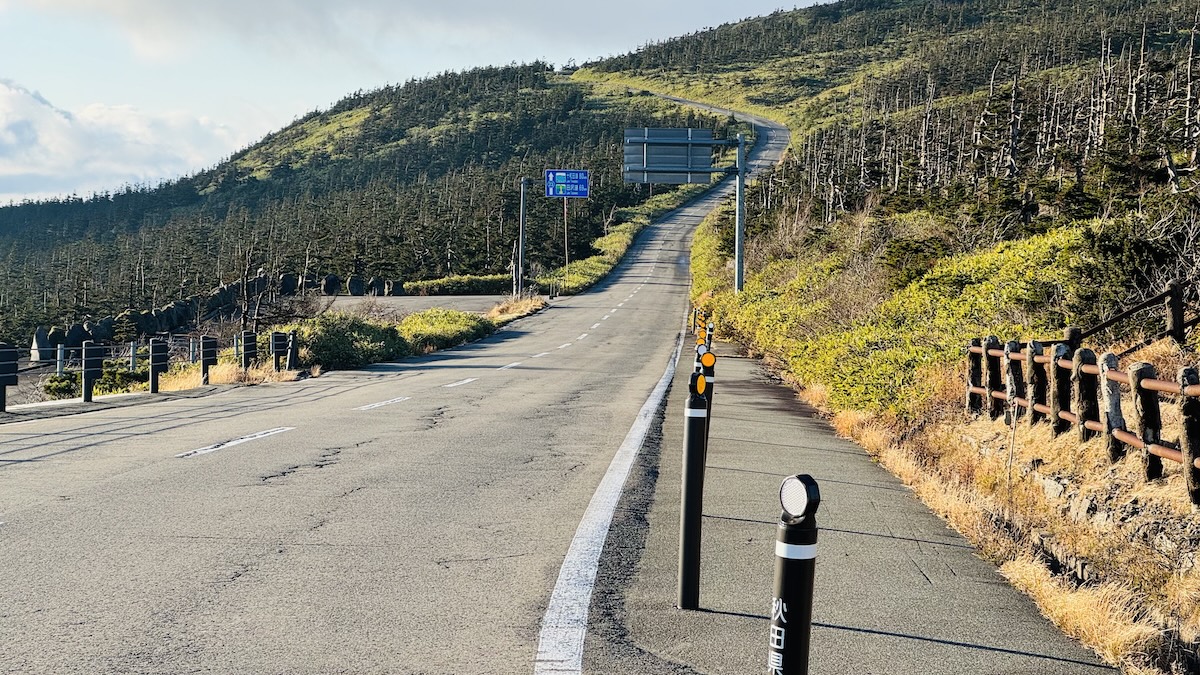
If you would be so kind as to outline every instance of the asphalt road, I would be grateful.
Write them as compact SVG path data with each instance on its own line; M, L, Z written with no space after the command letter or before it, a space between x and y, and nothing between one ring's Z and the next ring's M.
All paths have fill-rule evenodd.
M214 395L121 407L97 405L95 413L0 424L0 671L27 673L529 673L534 667L540 623L577 526L612 459L671 357L687 308L688 244L693 227L721 196L718 191L650 228L608 282L581 296L567 298L479 343L422 358L300 382L225 389ZM786 132L765 132L757 163L773 161L786 145Z

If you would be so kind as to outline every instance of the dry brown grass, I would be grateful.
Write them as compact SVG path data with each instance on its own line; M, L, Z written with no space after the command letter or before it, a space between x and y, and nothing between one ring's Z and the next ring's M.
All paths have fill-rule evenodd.
M539 296L524 296L522 297L511 297L491 308L484 316L498 325L502 325L518 318L538 312L548 305L545 299Z
M288 382L298 380L301 371L287 371L275 372L271 366L257 366L245 371L233 363L220 363L209 368L209 383L214 385L225 384L257 384L267 382ZM201 387L201 370L198 364L190 364L180 369L173 370L160 376L160 391L179 391Z
M1044 614L1065 632L1088 645L1110 663L1135 667L1149 673L1158 672L1149 661L1164 648L1162 634L1158 627L1142 618L1137 595L1127 588L1107 583L1089 587L1073 588L1053 577L1041 563L1027 557L1021 557L1001 564L1000 571L1013 585L1032 597Z

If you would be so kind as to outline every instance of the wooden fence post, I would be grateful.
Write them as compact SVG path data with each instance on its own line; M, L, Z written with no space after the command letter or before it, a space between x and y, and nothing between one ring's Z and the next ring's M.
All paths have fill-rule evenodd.
M1126 445L1113 435L1114 430L1126 431L1126 425L1121 406L1121 383L1107 379L1107 372L1120 372L1118 357L1111 351L1102 355L1100 359L1101 381L1103 395L1104 417L1104 422L1108 432L1107 444L1110 460L1115 463L1124 457L1126 453Z
M983 387L983 358L981 354L977 354L968 350L967 402L967 410L969 414L978 414L982 412L983 406L983 400L982 395L969 391L973 387ZM975 347L982 348L983 341L979 338L972 338L969 343L968 348Z
M1200 398L1182 395L1179 402L1183 428L1180 438L1180 448L1183 461L1182 471L1186 488L1190 499L1193 505L1200 505L1200 469L1195 468L1195 460L1200 454ZM1200 370L1194 367L1180 368L1177 380L1182 387L1200 384Z
M1030 406L1028 414L1031 426L1045 419L1045 414L1035 409L1034 405L1047 405L1047 377L1045 365L1036 362L1035 357L1042 356L1044 349L1040 342L1032 339L1028 344L1025 351L1026 359L1026 391Z
M1016 399L1026 397L1025 379L1021 362L1012 359L1013 354L1021 354L1021 348L1020 343L1014 340L1004 344L1004 357L1006 394L1008 398L1008 416L1005 423L1012 424L1014 420L1021 417L1022 409Z
M1057 436L1067 431L1071 426L1070 422L1060 416L1060 412L1070 412L1071 392L1071 385L1070 372L1062 368L1059 364L1059 360L1072 358L1072 351L1067 343L1057 343L1051 351L1051 361L1047 366L1049 376L1050 402L1051 411L1050 415L1053 435Z
M1079 440L1083 443L1097 435L1095 431L1087 428L1086 421L1100 421L1098 399L1098 377L1087 373L1082 369L1086 365L1095 366L1097 361L1094 351L1083 347L1074 354L1071 380L1073 385L1072 408L1079 418Z
M1168 334L1173 338L1178 345L1184 345L1186 338L1184 307L1184 300L1181 283L1177 278L1167 284L1166 292L1168 293L1165 304L1166 314L1166 325Z
M985 403L990 419L996 419L1000 417L1004 409L1004 402L993 396L993 392L1004 392L1004 374L1002 368L1002 358L990 354L990 350L1000 350L1002 346L997 336L988 336L984 345L985 352L984 357L984 371L987 393Z
M1080 348L1082 341L1082 329L1075 327L1067 327L1064 331L1064 338L1069 348L1071 355ZM1072 358L1070 355L1064 358Z
M1137 434L1146 445L1142 452L1142 462L1146 480L1156 480L1163 476L1162 458L1150 453L1148 448L1150 444L1161 441L1161 418L1158 395L1156 392L1141 388L1142 380L1156 378L1155 368L1150 363L1138 362L1128 366L1127 373L1129 377L1138 427Z

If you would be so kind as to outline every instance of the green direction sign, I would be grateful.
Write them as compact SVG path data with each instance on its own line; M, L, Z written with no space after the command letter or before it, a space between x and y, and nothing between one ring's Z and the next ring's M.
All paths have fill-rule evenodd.
M589 170L562 170L545 170L545 197L578 198L589 198Z

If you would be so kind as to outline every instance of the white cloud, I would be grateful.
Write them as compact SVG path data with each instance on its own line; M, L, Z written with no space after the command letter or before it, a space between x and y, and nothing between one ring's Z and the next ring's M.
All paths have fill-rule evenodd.
M31 197L110 190L127 183L152 183L180 176L214 163L231 148L246 143L226 127L182 113L149 114L128 106L90 105L71 113L57 108L36 93L6 80L0 80L0 203Z

